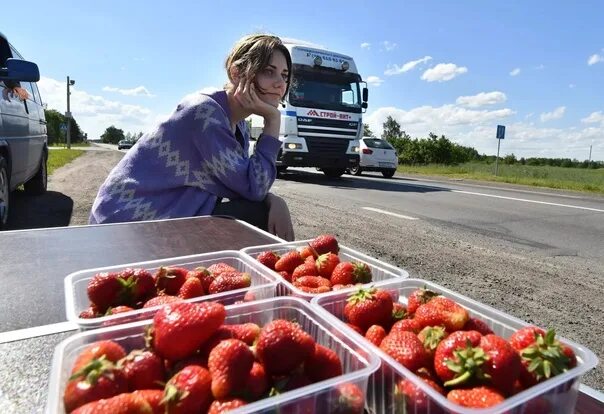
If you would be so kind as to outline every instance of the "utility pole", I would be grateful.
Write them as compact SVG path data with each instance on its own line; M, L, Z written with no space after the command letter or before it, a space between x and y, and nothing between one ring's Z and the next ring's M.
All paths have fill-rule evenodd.
M592 149L593 144L590 145L589 158L589 163L591 163Z
M70 76L67 76L67 111L65 115L67 119L66 141L67 147L69 150L71 147L71 134L70 136L71 128L71 122L70 99L70 86L72 86L75 84L75 80L70 80Z

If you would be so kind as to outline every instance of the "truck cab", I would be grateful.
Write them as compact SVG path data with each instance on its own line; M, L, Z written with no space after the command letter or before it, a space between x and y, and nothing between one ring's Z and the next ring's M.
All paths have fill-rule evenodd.
M44 110L39 92L36 83L39 79L39 70L35 63L25 61L19 53L8 41L4 35L0 32L0 230L7 225L10 203L10 193L22 184L26 193L31 194L41 194L46 191L47 181L47 131Z

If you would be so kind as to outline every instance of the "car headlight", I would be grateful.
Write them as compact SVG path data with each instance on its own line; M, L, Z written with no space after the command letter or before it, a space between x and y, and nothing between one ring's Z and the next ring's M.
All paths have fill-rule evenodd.
M286 143L286 148L289 149L293 150L294 149L302 149L302 144L298 143L288 143L287 145Z
M358 146L354 146L351 148L352 152L358 153L359 152L359 148Z

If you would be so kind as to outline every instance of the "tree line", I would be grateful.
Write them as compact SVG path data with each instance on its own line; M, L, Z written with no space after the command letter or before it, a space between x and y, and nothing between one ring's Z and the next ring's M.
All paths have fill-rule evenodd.
M460 145L450 141L445 135L438 136L430 131L428 138L412 138L403 130L398 122L389 115L384 123L381 138L389 142L397 152L400 164L416 165L435 164L454 165L474 161L494 163L497 156L480 154L474 148ZM604 168L604 161L582 161L566 158L552 158L534 157L517 159L513 153L499 159L505 164L511 165L516 164L538 166L550 166L584 168ZM365 136L376 137L367 124L363 124Z

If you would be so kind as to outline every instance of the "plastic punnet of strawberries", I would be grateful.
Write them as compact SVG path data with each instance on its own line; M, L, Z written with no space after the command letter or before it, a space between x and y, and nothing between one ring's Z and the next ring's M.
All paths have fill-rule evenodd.
M261 327L254 323L225 324L226 312L224 306L215 302L192 303L180 302L166 305L155 314L152 325L146 331L145 348L126 350L116 341L104 340L90 344L77 356L64 392L63 399L66 412L75 414L166 413L221 413L247 404L343 374L342 360L334 351L319 344L296 323L281 319L274 320ZM345 383L327 392L327 398L308 395L287 405L299 413L339 413L362 414L364 407L364 394L358 386L352 383Z
M494 334L488 324L481 320L470 316L466 309L451 299L426 289L417 289L409 295L406 306L393 300L389 291L374 288L361 288L349 295L344 308L344 318L348 325L398 362L417 375L419 379L451 401L464 407L479 408L491 407L524 390L576 366L577 360L572 349L556 339L554 329L548 331L532 326L519 329L507 339ZM395 386L391 398L402 412L441 412L442 408L430 400L426 393L408 379L402 379ZM552 408L547 400L539 397L526 402L526 413L546 413Z
M262 251L256 258L260 263L281 275L286 280L305 293L317 294L352 287L358 284L364 284L372 281L371 268L365 263L358 261L342 261L338 255L339 247L337 240L333 235L320 235L311 241L305 246L290 250L280 255L273 250Z
M79 317L89 319L131 311L135 309L146 308L181 301L188 299L244 288L251 286L251 277L249 273L239 271L226 263L219 262L206 267L198 267L191 270L180 267L161 267L153 273L143 268L127 268L117 272L102 272L95 275L89 280L87 287L87 294L90 301L90 306L80 313Z

